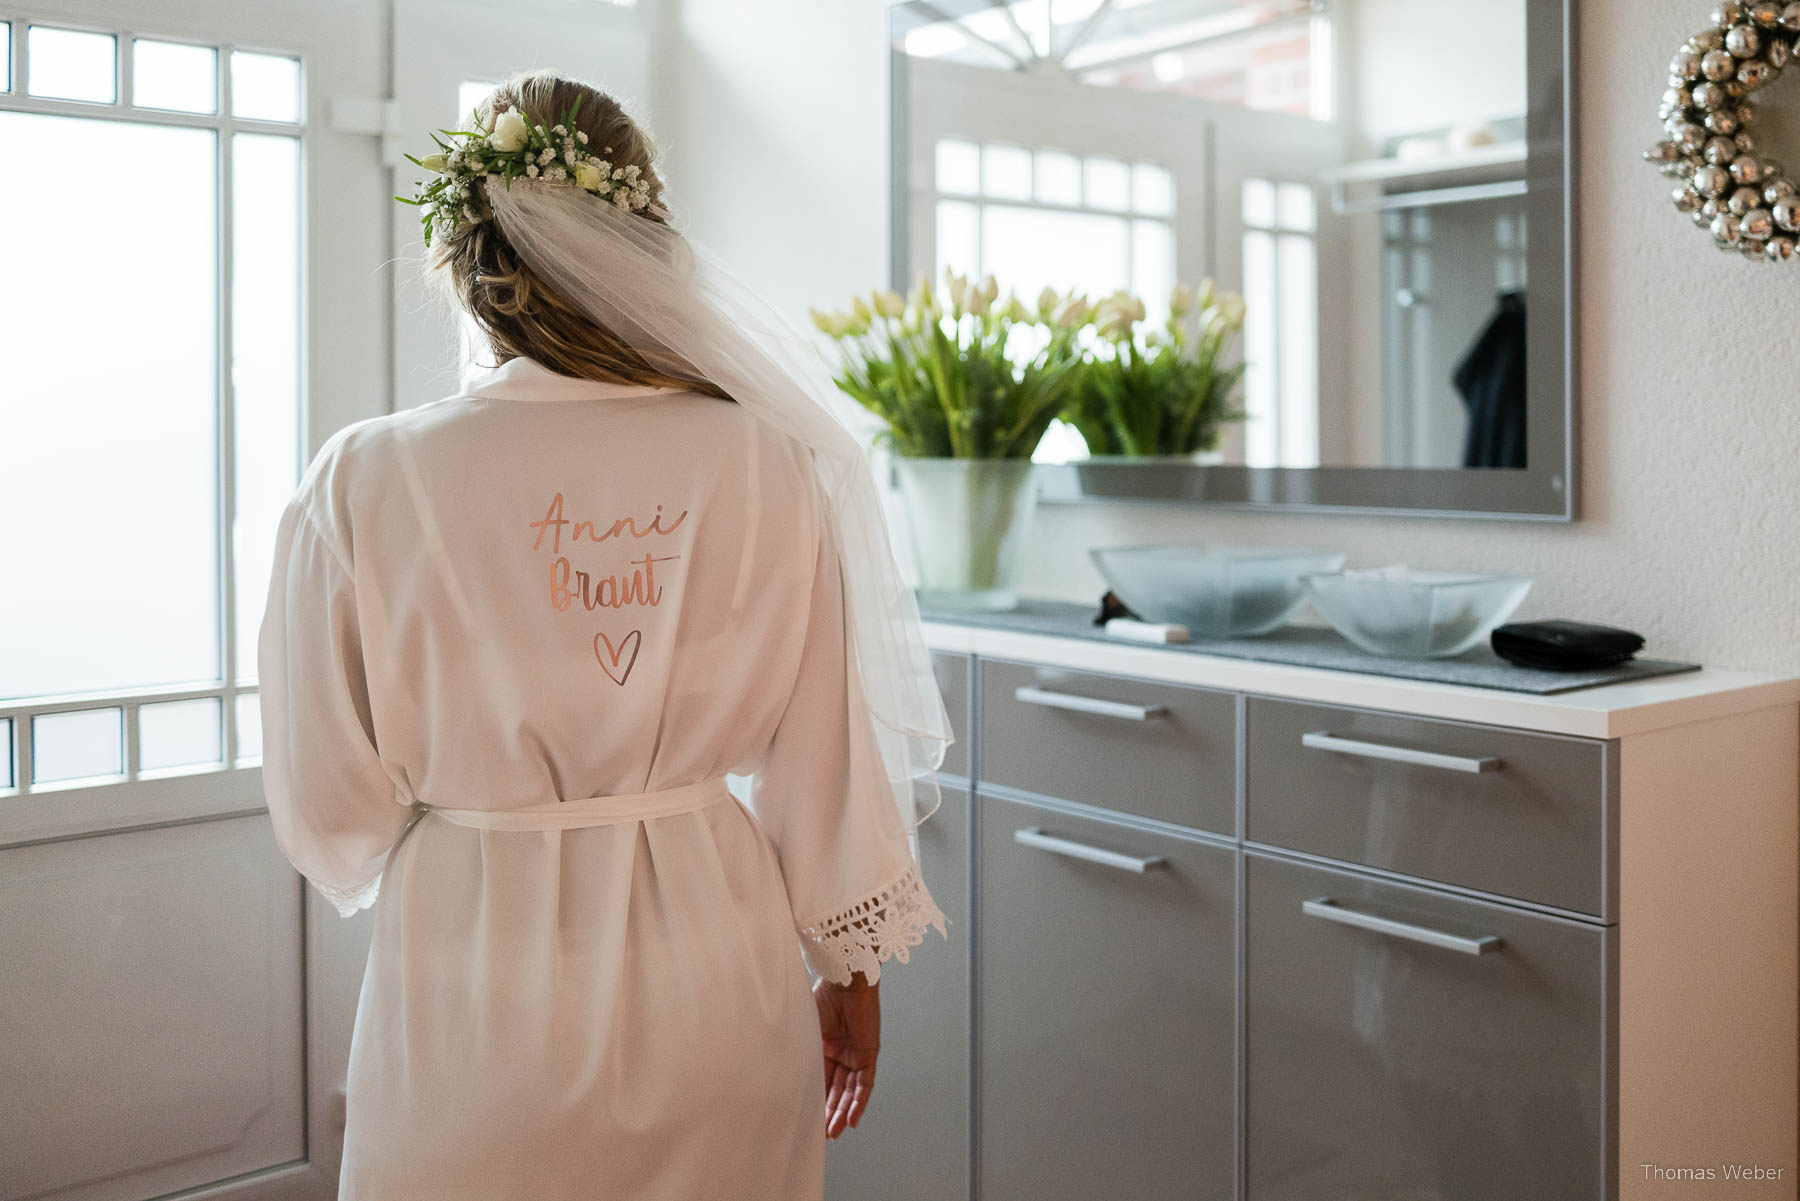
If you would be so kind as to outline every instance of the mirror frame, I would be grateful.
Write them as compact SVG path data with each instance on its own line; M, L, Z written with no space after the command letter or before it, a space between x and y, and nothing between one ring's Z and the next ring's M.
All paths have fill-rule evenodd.
M1235 465L1080 463L1037 466L1043 501L1171 503L1278 512L1303 511L1568 522L1576 517L1577 410L1575 137L1575 0L1526 0L1527 41L1526 192L1528 296L1559 300L1561 304L1527 303L1527 464L1521 469L1366 467L1258 468ZM893 46L893 23L905 0L889 0L890 104L889 272L892 286L903 292L910 285L908 78L906 55Z

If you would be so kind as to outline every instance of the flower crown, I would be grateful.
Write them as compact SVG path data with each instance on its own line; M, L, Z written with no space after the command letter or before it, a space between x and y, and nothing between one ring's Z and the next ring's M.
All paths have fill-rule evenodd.
M482 177L499 177L508 188L518 178L579 187L599 200L631 213L650 209L649 185L636 165L619 167L587 150L588 134L575 128L580 102L579 97L554 126L532 125L521 111L512 107L495 115L484 130L476 117L474 131L439 130L431 136L441 152L420 159L406 154L406 159L440 177L420 186L415 197L396 196L395 200L420 207L425 244L429 247L434 232L447 233L463 224L486 220L491 211L473 185Z

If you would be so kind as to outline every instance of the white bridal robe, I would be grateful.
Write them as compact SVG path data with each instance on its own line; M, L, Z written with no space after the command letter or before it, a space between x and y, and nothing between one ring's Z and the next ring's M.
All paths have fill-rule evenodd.
M282 518L259 649L265 789L278 842L295 867L346 914L374 904L374 930L349 1060L342 1201L805 1201L822 1195L825 1080L810 971L844 981L855 968L870 977L947 922L920 881L910 841L882 831L880 807L893 805L868 726L850 720L841 575L803 452L732 403L685 392L574 380L517 358L459 396L348 426L319 451ZM724 790L725 774L753 776L748 803Z

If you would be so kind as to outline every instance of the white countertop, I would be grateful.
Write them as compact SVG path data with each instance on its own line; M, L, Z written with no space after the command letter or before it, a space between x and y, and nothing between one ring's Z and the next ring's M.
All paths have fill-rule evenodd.
M1305 701L1392 711L1582 737L1611 739L1777 705L1800 706L1800 678L1777 674L1713 668L1545 696L1237 659L1125 642L1115 644L1085 639L928 620L923 628L932 649Z

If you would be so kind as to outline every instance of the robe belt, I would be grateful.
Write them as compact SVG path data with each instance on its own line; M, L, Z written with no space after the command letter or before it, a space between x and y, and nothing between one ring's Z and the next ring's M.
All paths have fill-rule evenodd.
M494 810L452 808L419 803L417 808L463 826L483 830L520 831L556 831L651 819L701 809L731 796L724 775L685 786L653 792L597 796L545 803L522 808Z

